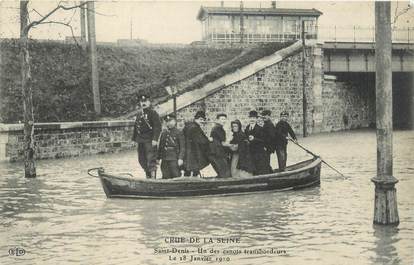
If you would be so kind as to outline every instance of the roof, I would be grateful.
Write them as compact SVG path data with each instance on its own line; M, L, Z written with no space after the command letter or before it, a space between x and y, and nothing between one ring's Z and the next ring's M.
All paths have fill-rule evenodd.
M316 9L298 9L276 8L243 8L243 15L275 15L284 16L282 15L289 16L309 16L318 17L323 14L323 13ZM240 8L236 7L204 7L202 5L196 18L200 20L206 15L210 14L223 15L240 14Z

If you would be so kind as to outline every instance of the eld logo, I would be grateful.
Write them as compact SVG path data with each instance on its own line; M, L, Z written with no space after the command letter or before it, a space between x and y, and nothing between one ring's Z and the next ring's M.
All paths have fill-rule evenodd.
M26 252L25 249L17 247L13 248L10 248L9 251L8 250L10 256L21 256L25 255Z

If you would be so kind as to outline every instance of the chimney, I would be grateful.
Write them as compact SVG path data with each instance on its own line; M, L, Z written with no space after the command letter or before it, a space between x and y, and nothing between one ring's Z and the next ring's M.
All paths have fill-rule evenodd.
M273 9L276 9L276 1L271 1L271 5Z

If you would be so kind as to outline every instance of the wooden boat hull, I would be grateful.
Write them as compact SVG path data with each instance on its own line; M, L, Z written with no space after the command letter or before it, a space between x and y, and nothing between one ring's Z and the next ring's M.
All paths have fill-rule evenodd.
M98 171L98 175L102 184L105 193L108 198L125 198L148 199L163 199L181 197L219 196L236 195L248 193L272 191L296 189L319 185L320 181L321 160L318 156L314 158L288 167L284 172L276 172L271 174L248 177L232 178L203 178L185 177L173 179L139 179L131 177L119 176L108 174L101 170Z

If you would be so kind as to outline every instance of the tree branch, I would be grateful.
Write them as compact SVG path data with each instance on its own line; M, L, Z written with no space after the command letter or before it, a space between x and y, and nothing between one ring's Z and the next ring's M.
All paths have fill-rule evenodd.
M72 36L76 44L79 48L82 48L80 44L78 42L74 33L73 27L68 23L53 21L45 21L47 22L42 22L36 25L49 24L54 24L63 25L70 28Z
M110 17L117 17L117 15L111 15L105 14L98 12L95 10L94 13L101 16ZM80 9L84 9L84 10L88 11L90 10L86 7L80 7Z
M397 21L400 16L406 13L411 9L412 9L412 5L411 7L410 5L405 8L399 12L397 12L398 10L398 1L397 1L393 22L391 24L395 26L395 25Z
M36 9L33 8L31 11L35 12L37 14L41 17L45 17L43 15L39 13ZM30 13L30 12L29 11L29 13Z
M82 7L86 5L88 3L86 2L77 5L71 6L69 7L61 5L59 1L59 3L58 6L45 15L39 20L31 22L25 29L27 32L33 27L37 25L41 24L48 18L57 11L61 9L64 10L70 10ZM40 15L39 12L38 14Z

